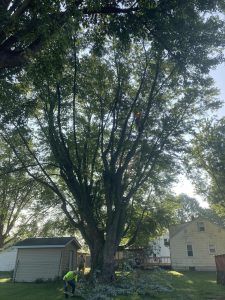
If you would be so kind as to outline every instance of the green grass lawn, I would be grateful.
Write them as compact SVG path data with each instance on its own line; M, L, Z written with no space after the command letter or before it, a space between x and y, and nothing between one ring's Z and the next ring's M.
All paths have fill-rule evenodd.
M172 271L164 272L159 272L144 271L137 274L144 277L150 276L153 281L163 285L164 284L171 287L173 291L155 293L150 296L139 296L135 294L131 296L120 296L116 297L116 300L137 300L144 299L185 300L225 300L225 287L216 284L216 276L215 272L186 272L180 273ZM51 283L11 283L7 277L0 276L0 299L5 300L59 300L64 299L63 288L63 282ZM82 299L77 297L76 299Z

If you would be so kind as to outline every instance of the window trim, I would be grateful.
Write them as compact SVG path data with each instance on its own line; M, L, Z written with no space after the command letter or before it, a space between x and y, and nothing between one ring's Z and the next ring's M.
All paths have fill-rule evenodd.
M197 223L198 232L205 232L205 223L202 221L198 222Z
M190 243L186 245L187 252L187 256L189 257L193 257L193 248L192 243L191 245ZM188 249L188 247L191 247L191 249Z
M216 247L215 244L209 244L208 249L209 249L209 253L210 255L216 255ZM212 248L214 249L214 252L213 253L211 251ZM211 245L212 247L210 248ZM214 248L213 248L214 247Z
M164 246L168 247L170 244L169 243L169 239L168 238L164 238L164 243L163 241Z

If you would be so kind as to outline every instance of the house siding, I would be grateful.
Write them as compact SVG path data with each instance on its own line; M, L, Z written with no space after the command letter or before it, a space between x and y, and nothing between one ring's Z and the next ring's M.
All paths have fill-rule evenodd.
M172 268L176 270L187 270L192 267L195 267L196 270L203 271L212 271L216 270L215 259L215 255L221 254L225 252L225 230L214 224L204 219L198 219L191 222L185 226L177 227L177 233L175 235L174 226L171 232L170 243L171 256ZM204 222L205 227L205 231L198 231L198 222ZM187 244L192 245L193 256L188 256L187 251ZM210 255L209 251L209 245L215 245L215 253Z
M14 271L14 280L20 282L32 282L38 279L48 280L49 279L53 279L59 275L59 268L61 252L61 249L43 248L45 249L18 249L17 261L16 262L16 267Z

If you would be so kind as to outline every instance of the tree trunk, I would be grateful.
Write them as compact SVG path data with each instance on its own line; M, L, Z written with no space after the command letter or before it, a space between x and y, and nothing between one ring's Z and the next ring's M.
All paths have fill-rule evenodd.
M91 256L91 272L92 274L97 271L100 271L101 273L103 262L103 252L104 244L97 240L91 245L89 245Z
M105 282L109 282L114 280L115 276L115 256L118 245L116 245L115 241L106 241L105 246L103 252L103 260L101 276L101 280Z
M0 233L0 249L3 248L4 244L4 238Z
M89 246L91 254L91 275L97 271L97 276L100 282L110 282L114 280L115 276L115 255L120 242L121 238L118 238L118 233L121 229L120 227L120 223L116 221L110 227L104 239L92 239L92 243Z
M3 248L4 244L5 236L3 232L4 228L4 225L2 224L0 224L0 249Z
M117 247L113 241L109 242L105 241L104 245L96 241L94 245L90 245L91 259L91 272L92 276L95 272L100 282L110 282L114 279L115 275L115 255Z

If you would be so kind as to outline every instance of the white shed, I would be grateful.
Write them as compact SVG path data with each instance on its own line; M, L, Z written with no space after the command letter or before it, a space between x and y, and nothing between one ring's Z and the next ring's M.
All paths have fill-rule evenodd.
M53 238L30 238L17 243L15 246L18 249L16 263L13 278L15 282L32 282L36 280L45 280L54 279L62 276L69 270L73 270L77 268L77 250L80 249L80 245L77 240L73 237L55 237Z
M5 249L1 251L0 249L0 271L10 271L14 270L17 254L17 249L13 247L12 247Z

